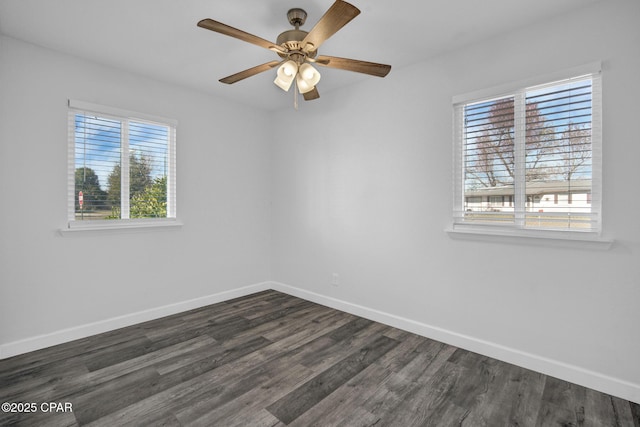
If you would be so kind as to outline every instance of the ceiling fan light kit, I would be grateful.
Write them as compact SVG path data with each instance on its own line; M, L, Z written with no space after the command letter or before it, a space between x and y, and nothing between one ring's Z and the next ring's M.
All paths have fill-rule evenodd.
M202 19L197 26L253 44L277 53L282 61L271 61L220 79L222 83L232 84L278 66L274 83L286 92L294 83L306 101L319 98L319 93L316 87L322 75L310 64L357 72L380 77L386 76L391 69L390 65L345 58L317 55L319 46L360 13L358 8L342 0L336 0L333 4L309 32L298 29L306 22L307 14L303 9L297 8L290 9L287 13L288 21L296 28L282 32L274 43L211 19Z

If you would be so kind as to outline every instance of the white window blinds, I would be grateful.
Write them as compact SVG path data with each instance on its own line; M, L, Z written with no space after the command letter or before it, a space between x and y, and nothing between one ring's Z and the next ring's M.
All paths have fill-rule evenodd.
M601 185L600 72L595 72L540 85L517 88L509 93L461 102L454 103L455 143L454 225L469 225L488 228L503 227L550 230L599 232L601 228Z
M69 202L68 216L70 222L94 220L125 220L143 218L175 218L175 124L165 119L150 118L120 110L70 100L69 119Z

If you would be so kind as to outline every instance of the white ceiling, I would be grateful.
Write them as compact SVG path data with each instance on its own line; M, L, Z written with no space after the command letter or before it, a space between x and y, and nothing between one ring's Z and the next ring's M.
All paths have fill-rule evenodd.
M274 85L275 69L231 85L220 84L217 79L277 58L276 54L265 49L197 27L195 23L204 18L211 18L274 42L279 33L292 28L287 21L286 12L292 7L301 7L308 12L307 23L301 28L308 32L335 0L72 0L0 0L0 33L5 35L164 81L181 85L264 109L290 108L293 95L285 93ZM319 52L323 54L390 64L396 69L479 40L489 38L585 6L598 0L351 0L363 12L321 46ZM379 78L346 71L320 68L322 79L318 86L322 99L337 89L362 80ZM387 78L393 77L394 68Z

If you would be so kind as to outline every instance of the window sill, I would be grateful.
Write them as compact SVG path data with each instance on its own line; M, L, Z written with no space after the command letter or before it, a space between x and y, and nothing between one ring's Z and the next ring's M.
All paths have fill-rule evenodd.
M148 231L160 229L174 228L178 228L182 227L183 223L175 219L156 219L152 220L140 220L86 221L69 221L67 228L58 229L61 235L71 235L79 233L99 233L113 231L113 232L132 231Z
M596 233L592 232L553 231L545 230L529 230L489 228L459 225L455 225L445 230L451 238L480 241L486 241L502 243L517 243L531 245L572 248L578 248L604 250L610 249L614 241L610 239L603 238Z

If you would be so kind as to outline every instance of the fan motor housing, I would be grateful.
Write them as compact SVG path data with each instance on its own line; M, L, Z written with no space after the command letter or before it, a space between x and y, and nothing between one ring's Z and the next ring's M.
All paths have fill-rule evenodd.
M295 27L295 29L284 31L277 38L276 43L286 49L287 53L278 52L278 55L283 58L288 58L296 60L296 62L303 61L306 57L313 58L317 55L317 50L302 52L303 47L301 43L309 33L298 28L305 23L307 16L306 11L300 8L292 8L287 13L288 22Z
M276 42L278 45L282 46L288 42L301 42L305 37L308 33L306 31L295 29L285 31L278 36Z
M276 42L277 44L286 48L290 52L294 52L301 51L303 47L301 43L304 39L308 33L308 32L301 30L295 29L285 31L278 36ZM317 49L309 52L305 52L304 56L314 58L317 53ZM287 58L290 54L282 53L278 52L278 55L283 58Z

